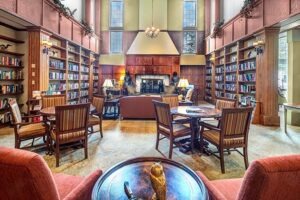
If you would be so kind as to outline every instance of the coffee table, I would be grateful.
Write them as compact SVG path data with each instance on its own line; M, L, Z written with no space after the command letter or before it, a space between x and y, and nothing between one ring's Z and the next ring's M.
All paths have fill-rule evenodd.
M170 200L176 199L189 200L196 200L209 199L207 190L200 177L196 175L194 171L182 164L174 161L163 158L149 157L141 157L139 158L132 159L119 163L110 169L100 177L93 188L92 197L93 200L111 200L128 199L124 190L124 182L128 181L134 195L139 198L146 200L151 198L154 192L151 186L151 182L148 174L153 163L159 162L163 165L167 183L167 199Z

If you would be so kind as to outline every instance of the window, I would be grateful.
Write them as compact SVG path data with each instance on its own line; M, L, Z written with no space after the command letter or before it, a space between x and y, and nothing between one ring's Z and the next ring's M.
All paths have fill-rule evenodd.
M184 14L183 20L183 24L184 28L196 28L196 1L191 0L187 0L185 1L184 2L184 9L183 16Z
M287 98L288 84L288 49L287 36L287 32L282 32L284 33L280 33L279 38L279 56L278 63L278 88L281 96Z
M110 27L113 28L122 28L123 26L123 1L121 0L111 0L110 13Z
M114 31L110 32L110 52L113 53L122 53L122 41L123 35L121 31Z
M123 10L124 10L123 5L123 0L111 0L110 3L110 53L122 53L123 45L123 13L124 15Z
M195 0L184 0L183 13L183 38L182 53L190 54L194 54L198 51L196 51L197 45L197 30L196 32L197 26L197 1Z
M184 31L183 34L183 53L196 53L196 31Z

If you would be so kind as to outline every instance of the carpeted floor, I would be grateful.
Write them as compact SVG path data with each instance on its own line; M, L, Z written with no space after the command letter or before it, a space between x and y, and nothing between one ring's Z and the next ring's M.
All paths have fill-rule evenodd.
M105 120L103 124L104 130L104 138L100 139L100 134L96 133L90 136L88 144L89 158L84 160L84 156L83 149L70 149L63 151L63 155L61 159L61 167L55 168L55 157L46 155L44 150L38 149L31 149L42 155L53 172L62 172L73 175L79 175L84 176L99 168L105 171L117 163L131 158L145 156L163 156L161 153L155 150L156 128L155 121L133 120ZM288 134L283 133L283 127L268 127L251 125L249 136L249 161L270 156L292 154L300 154L300 127L288 127ZM175 149L173 153L173 160L183 163L195 170L199 170L203 172L211 179L233 178L242 177L245 172L243 157L234 151L229 155L225 154L225 165L226 173L222 174L220 170L220 165L219 161L216 157L201 155L197 152L193 154L184 154ZM14 147L14 136L13 129L9 128L0 129L0 146ZM167 157L169 145L168 140L163 140L160 144L159 150ZM30 145L29 141L26 145Z

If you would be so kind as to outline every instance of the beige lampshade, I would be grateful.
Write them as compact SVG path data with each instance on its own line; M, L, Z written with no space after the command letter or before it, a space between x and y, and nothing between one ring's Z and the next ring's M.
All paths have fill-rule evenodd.
M113 84L111 79L105 79L104 84L103 82L103 87L109 88L114 86L113 85Z
M184 88L188 87L189 85L189 83L187 79L180 79L177 87Z

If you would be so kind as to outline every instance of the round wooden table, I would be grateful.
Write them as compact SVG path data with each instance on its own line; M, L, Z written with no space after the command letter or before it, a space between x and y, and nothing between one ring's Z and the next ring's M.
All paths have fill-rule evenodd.
M45 116L49 117L51 116L55 116L55 107L46 107L48 108L44 108L40 110L40 113ZM90 105L90 111L91 113L96 110L96 107L91 104Z
M119 163L110 169L100 177L93 188L92 197L93 200L111 200L128 199L124 190L124 182L128 181L134 196L138 199L146 200L151 198L154 192L151 186L149 174L152 164L159 161L163 165L167 184L167 200L196 200L209 199L207 190L200 177L195 174L196 173L186 166L177 162L163 158L147 157L138 158L132 159Z

